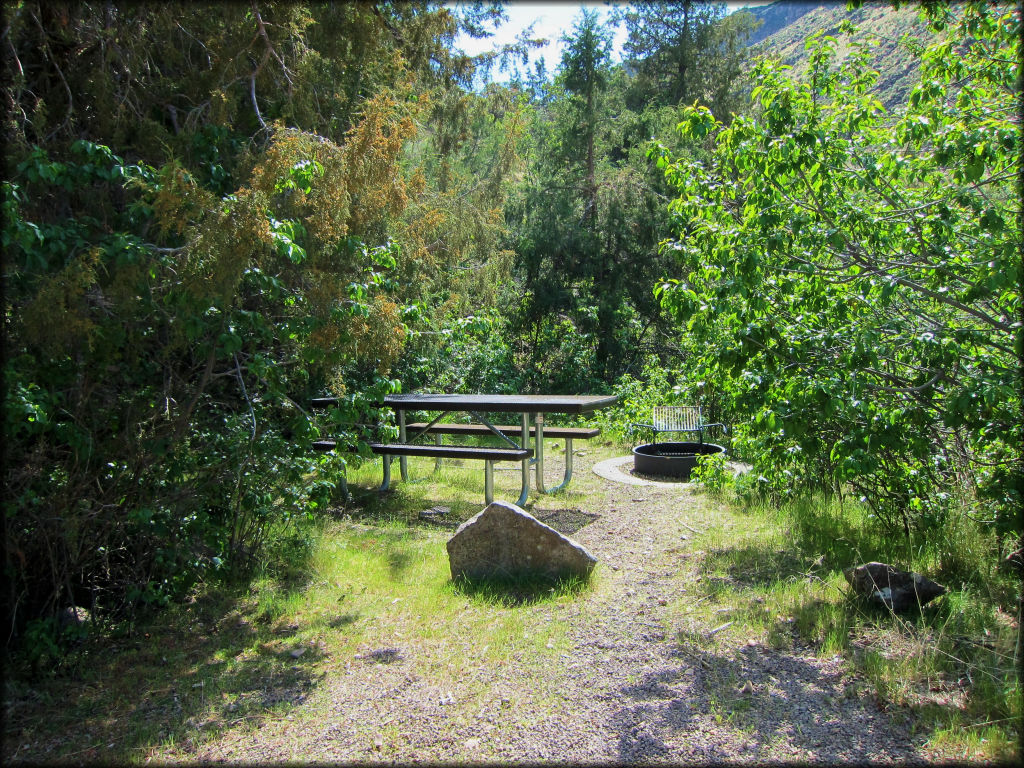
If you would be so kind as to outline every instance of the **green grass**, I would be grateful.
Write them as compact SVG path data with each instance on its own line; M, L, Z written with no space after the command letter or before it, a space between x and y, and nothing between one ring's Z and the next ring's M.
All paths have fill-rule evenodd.
M493 681L486 672L515 664L517 679L508 707L546 711L563 705L552 669L570 652L566 623L551 619L564 607L610 586L600 567L588 582L500 581L452 582L444 545L456 526L483 507L483 470L476 461L434 472L431 460L411 460L411 482L401 482L395 464L393 492L379 494L380 461L350 471L351 499L275 546L248 580L206 585L188 602L110 635L88 639L72 653L62 673L42 679L7 676L5 698L18 702L4 734L27 747L16 757L36 761L140 763L153 756L184 755L221 736L255 731L289 715L313 722L327 714L317 691L350 663L388 664L399 658L439 688L458 689L468 711L481 706ZM882 534L859 505L803 499L781 510L706 497L678 532L687 538L679 564L679 590L665 605L666 633L702 665L714 714L737 729L749 730L758 716L757 698L742 693L731 654L749 642L825 658L840 655L863 680L856 689L908 714L936 759L1008 760L1015 756L1022 695L1012 665L1015 620L999 607L1014 590L1013 578L993 567L953 562L945 548L927 540L907 542ZM842 569L869 560L889 561L944 579L951 592L913 615L896 616L851 600ZM595 507L601 501L582 492L595 485L580 477L572 490L545 499L544 506ZM966 552L991 562L991 541L954 518ZM518 496L518 472L496 472L496 497ZM452 509L443 522L421 520L418 511L442 505ZM382 730L384 757L401 734Z
M701 599L682 616L681 643L697 643L708 639L693 627L717 626L730 619L734 623L714 638L715 644L749 639L780 649L808 649L825 658L840 655L850 661L879 700L910 712L936 758L1009 760L1017 755L1022 692L1013 665L1016 620L998 606L1010 604L1017 585L1012 574L995 569L995 541L953 516L934 539L909 540L883 533L859 504L804 498L781 509L736 504L724 511L719 524L697 538L693 570ZM867 606L852 597L842 569L873 560L888 562L934 577L951 590L922 609L901 615ZM740 712L722 703L722 712Z
M192 601L129 627L124 639L90 638L60 676L34 681L24 677L7 681L6 698L20 701L18 722L8 724L21 742L37 749L28 759L140 763L153 754L200 746L229 730L257 729L290 713L313 719L321 714L314 695L321 681L357 658L361 663L389 663L398 658L412 660L412 671L472 699L486 688L472 673L515 659L522 674L538 671L533 703L558 704L557 691L543 683L542 666L568 650L564 623L544 621L533 609L541 605L558 606L580 598L591 586L583 581L452 583L444 545L456 525L483 507L483 466L477 461L433 471L433 460L410 460L411 482L402 482L395 461L392 492L379 494L380 461L349 471L353 499L314 523L304 523L297 538L281 542L246 580L198 589ZM496 498L518 496L519 472L495 472ZM440 504L452 510L441 523L420 520L418 512Z
M439 470L435 470L435 460L430 458L408 457L409 482L402 481L397 457L391 464L391 490L382 494L378 490L382 480L382 459L376 459L348 471L348 483L354 499L344 508L354 519L369 522L399 521L417 525L419 512L440 504L451 509L446 521L464 521L481 510L484 502L484 462L473 460L444 460ZM494 498L499 499L517 499L521 489L519 462L497 462L494 473ZM548 488L560 484L563 464L562 441L546 441L545 480ZM566 506L578 505L584 497L571 483L569 488L547 497L548 500L564 501ZM535 499L535 479L531 468L531 495L525 506L529 509ZM480 439L470 439L466 442L480 442Z

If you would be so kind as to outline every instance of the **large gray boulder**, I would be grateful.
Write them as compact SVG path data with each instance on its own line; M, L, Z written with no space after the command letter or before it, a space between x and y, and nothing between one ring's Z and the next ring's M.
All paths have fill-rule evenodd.
M870 602L886 607L898 612L923 605L946 592L946 588L917 573L905 572L891 565L877 562L872 562L844 570L844 576L855 592Z
M555 579L573 576L588 577L597 561L585 548L537 519L516 505L497 500L460 526L447 544L452 579L462 577L472 580L486 578L506 578L524 576L539 576Z

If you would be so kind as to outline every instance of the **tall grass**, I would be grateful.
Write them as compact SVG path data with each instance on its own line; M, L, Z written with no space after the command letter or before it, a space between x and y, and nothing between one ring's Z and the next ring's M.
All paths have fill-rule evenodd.
M943 525L907 538L888 535L865 507L854 501L813 497L797 499L777 508L748 496L744 504L735 499L729 513L743 525L738 535L721 526L701 541L707 549L700 562L710 612L726 593L733 607L727 616L737 622L729 631L735 636L759 636L774 647L809 646L823 656L847 656L879 701L910 710L935 753L953 759L1009 759L1018 754L1022 708L1021 684L1014 663L1017 623L1015 600L1019 585L1013 573L999 565L997 540L963 514L949 516ZM842 574L845 569L870 561L887 562L925 575L945 585L949 593L918 609L900 614L867 605L854 597Z

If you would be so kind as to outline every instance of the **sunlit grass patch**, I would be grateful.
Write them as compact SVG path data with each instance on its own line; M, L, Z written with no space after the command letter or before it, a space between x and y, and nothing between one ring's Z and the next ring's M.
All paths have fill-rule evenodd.
M1012 750L1021 716L1020 686L1013 667L1013 646L1016 636L1015 619L999 608L1013 593L1008 575L991 571L984 574L951 552L955 532L965 527L964 517L951 516L948 530L939 531L931 538L887 535L861 504L811 498L798 500L778 510L747 506L746 512L761 521L750 527L756 534L732 533L723 527L703 541L709 549L695 558L706 603L701 622L706 629L721 617L713 606L731 605L729 633L759 637L776 649L809 648L823 658L841 654L851 659L879 700L915 712L920 727L933 734L932 744L940 756L959 759L970 755L1004 760ZM876 560L943 579L950 592L921 609L898 615L853 597L842 570ZM963 532L964 550L991 564L994 539L972 528Z
M930 745L941 757L1005 759L1011 754L1021 716L1021 693L1012 662L1017 620L997 606L1010 603L1013 592L1007 575L991 569L986 574L951 552L952 535L965 526L964 517L950 516L947 530L908 537L886 533L859 502L803 498L777 509L753 504L733 507L694 539L689 576L697 600L677 600L671 606L671 627L681 647L726 652L738 642L760 642L780 651L812 652L825 659L840 655L850 660L879 702L913 712L919 728L932 735ZM921 609L897 614L854 597L842 571L872 560L943 579L949 592ZM994 539L968 527L963 538L965 552L992 564ZM743 722L743 712L731 704L729 688L725 686L714 703L724 720Z
M444 545L449 532L429 531L396 523L380 527L335 524L326 534L312 559L311 583L307 593L312 606L337 594L339 600L350 594L351 598L343 602L347 609L371 621L376 617L386 618L392 637L436 641L458 650L456 655L473 654L475 649L499 650L505 645L518 646L531 621L529 607L541 603L558 604L575 598L590 587L583 579L548 580L530 577L472 582L452 581ZM542 637L545 648L553 634L532 632Z
M466 519L484 507L484 462L465 460L461 465L446 459L436 471L434 460L420 457L408 457L408 481L402 481L398 458L392 460L390 490L379 493L382 477L382 458L366 462L356 469L349 469L348 486L357 503L346 509L367 521L384 522L390 520L415 521L419 511L438 505L449 506L453 519ZM519 483L510 481L510 473L495 471L495 498L519 498Z
M1018 744L1006 727L1013 724L1006 720L990 723L976 723L966 722L955 716L948 724L938 721L934 722L934 728L926 745L928 751L938 759L953 761L995 761L1000 763L1011 764L1019 759Z
M390 490L380 494L383 459L378 457L348 470L348 485L355 503L346 506L347 511L358 513L361 519L381 522L392 518L415 523L419 511L439 505L450 508L449 520L464 521L484 508L484 461L443 459L438 468L433 458L408 457L408 482L401 479L399 458L392 460ZM497 462L494 466L494 500L516 502L521 494L522 484L519 462ZM549 449L545 456L545 486L550 489L563 482L564 451ZM544 497L545 505L556 501L563 505L583 504L587 498L575 480L567 488ZM536 486L535 467L530 467L530 494L524 506L529 507L539 500Z

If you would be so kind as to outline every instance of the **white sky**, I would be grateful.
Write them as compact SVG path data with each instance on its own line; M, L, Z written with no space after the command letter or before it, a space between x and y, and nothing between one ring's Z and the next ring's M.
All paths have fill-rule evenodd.
M471 56L513 41L519 32L535 21L534 37L549 38L548 46L531 54L531 63L543 54L549 71L553 71L560 61L562 49L561 36L572 30L574 20L583 7L597 9L604 20L610 11L610 6L600 2L530 2L526 0L515 0L504 7L509 20L496 30L493 37L473 40L464 34L457 39L456 44ZM613 56L618 60L625 37L624 25L620 25L615 35Z
M531 66L540 56L544 56L548 72L554 72L561 60L562 50L561 35L572 31L575 19L583 7L595 9L606 19L613 3L592 1L561 2L521 0L513 0L504 6L509 20L497 29L493 37L474 40L462 34L456 41L456 45L471 56L513 41L516 35L531 23L536 21L532 36L546 38L550 41L544 48L531 52ZM627 37L624 22L614 32L612 59L617 62L621 60L622 46ZM739 8L766 4L769 0L754 0L738 1L734 0L726 3L730 13ZM496 71L492 74L499 81L505 80L508 76ZM616 2L615 6L629 4ZM456 7L459 2L452 2Z

